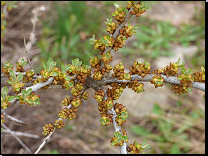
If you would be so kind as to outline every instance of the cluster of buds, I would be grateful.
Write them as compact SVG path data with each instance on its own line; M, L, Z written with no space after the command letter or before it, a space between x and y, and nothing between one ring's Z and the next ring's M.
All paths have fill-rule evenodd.
M111 75L114 77L118 77L118 79L122 80L124 77L124 69L123 62L119 62L119 64L115 66L113 70L115 72Z
M132 91L133 89L136 93L140 93L146 90L143 89L144 85L143 83L139 83L138 80L134 80L133 82L128 83L127 87L128 85L128 88L132 88Z
M120 34L123 34L121 35L125 36L126 40L127 39L133 35L131 34L133 34L137 33L135 31L138 27L138 25L134 26L134 28L131 24L130 26L130 23L128 23L128 26L124 26L124 28L119 30Z
M141 1L139 4L135 4L137 3L131 1L127 1L128 5L126 8L129 10L133 5L133 10L129 13L135 15L138 17L146 11L146 9L147 9L149 8L142 5L144 4L141 4Z
M125 44L126 37L122 34L121 35L117 37L114 44L113 45L113 49L116 51L118 51L120 47L121 49Z
M80 80L81 83L85 84L86 83L85 80L86 77L91 76L91 72L90 69L85 68L81 67L80 73L77 75L77 79Z
M101 119L100 118L101 126L106 126L111 124L112 121L113 123L112 116L112 115L105 113L103 113Z
M168 78L168 76L173 76L177 74L178 74L178 69L179 71L177 62L175 63L171 63L170 61L170 66L167 66L165 67L163 73L164 71L164 76L165 74Z
M105 75L105 73L109 73L111 69L112 71L113 67L112 66L108 64L104 64L104 68L101 69L102 76L103 75Z
M2 72L5 76L9 76L9 71L12 70L13 66L8 60L8 62L3 64L5 65L2 67Z
M74 81L73 80L69 81L68 81L64 79L62 84L62 88L68 90L72 88L74 83Z
M141 63L142 61L141 59L139 62L135 61L134 65L129 67L131 76L133 74L137 74L143 77L143 78L149 74L151 69L150 66L152 65L148 62L146 61L143 62L145 63Z
M95 92L95 94L94 98L95 98L97 102L101 102L103 99L105 95L104 91L101 89L99 90L97 91L99 92Z
M161 75L154 75L150 83L153 84L154 84L155 88L160 87L162 87L163 86L164 78L161 77Z
M175 93L179 93L179 95L183 94L188 92L188 89L189 85L187 84L181 85L175 84L171 84L171 90L175 91Z
M130 154L139 154L141 150L143 150L141 146L141 144L139 144L135 141L134 140L134 144L130 144L127 148L127 151L130 152L132 153Z
M105 64L106 64L112 61L113 59L112 60L113 57L110 52L110 51L104 54L103 52L101 59L104 63Z
M26 76L23 77L23 81L26 83L29 83L27 82L32 81L32 78L34 75L35 74L33 70L27 70L26 72Z
M113 88L111 89L108 88L107 92L107 96L112 98L114 100L120 99L119 98L121 95L124 89L125 87L126 89L126 84L125 83L121 84L116 83L112 83L110 86Z
M194 81L199 82L205 83L205 70L203 66L201 66L201 71L193 74L195 75L194 80Z
M107 27L106 31L110 33L111 34L112 34L116 31L117 27L117 24L113 22L112 21L112 17L110 17L110 20L106 19L108 20L104 23L106 23Z
M23 90L21 89L25 89L22 87L26 84L21 82L17 82L15 83L11 83L11 84L13 88L13 92L16 92L14 93L18 94ZM9 80L13 82L15 81L10 77L9 76Z
M93 76L94 80L101 80L101 79L103 76L101 72L102 71L97 71L96 69L93 73Z
M174 84L170 85L172 86L171 89L172 90L176 91L175 92L175 93L179 93L180 95L184 93L190 92L192 89L188 87L192 85L192 81L195 79L192 77L193 73L192 75L193 71L190 69L186 70L183 68L181 69L182 73L182 74L177 76L178 80L180 80L180 85Z
M35 93L33 92L30 94L24 99L23 95L17 96L15 97L19 100L19 104L21 105L23 104L27 105L34 106L41 103L39 101L40 96L39 95L35 95Z
M120 26L121 22L122 24L125 18L126 12L124 12L124 9L126 8L119 8L117 5L116 8L116 9L114 13L112 13L112 16L115 16L115 20L117 20L117 22ZM115 3L113 4L116 5Z
M183 68L181 69L182 73L182 74L177 76L178 80L180 80L180 83L183 84L192 84L191 80L192 81L194 81L194 78L192 77L193 73L194 72L190 69L186 70Z
M75 86L75 88L74 86L71 90L72 95L75 96L81 95L81 91L83 90L83 84L82 83L78 81Z
M71 103L74 108L76 108L82 105L81 98L82 97L73 97Z
M63 110L62 109L58 115L59 117L64 119L68 118L70 120L74 119L74 117L75 119L77 115L76 111L77 113L77 108L73 108L69 109L65 108Z
M115 147L119 146L123 146L125 140L125 142L128 142L128 137L126 131L122 129L122 134L118 132L114 132L114 136L115 137L111 138L111 145Z
M65 97L65 98L62 102L63 107L64 106L68 106L71 102L72 100L72 96L71 98L67 97Z
M114 38L112 37L109 36L111 35L103 35L105 36L100 39L96 40L95 41L94 46L94 50L99 49L101 53L104 52L104 51L107 46L112 47L115 42Z
M100 61L101 63L100 59L97 58L99 57L94 57L92 58L91 58L89 62L90 62L92 68L100 68Z
M165 74L164 71L164 69L159 69L161 68L157 69L153 71L152 70L152 74Z
M89 93L85 91L84 91L82 95L82 98L85 100L87 100L89 95Z
M44 128L43 126L43 132L44 130L43 135L47 135L52 132L54 131L54 126L51 122L50 124L46 124Z
M15 100L13 99L16 97L7 95L8 93L8 88L7 87L3 87L2 91L1 92L1 108L5 109L12 104L11 103L10 101Z
M1 108L5 109L11 105L11 102L5 101L1 103Z
M23 58L20 63L18 62L16 62L17 66L16 64L16 70L17 68L16 72L25 72L24 68L23 70L24 65L28 64L27 63L26 60L25 62Z
M118 125L122 126L123 124L124 123L125 123L128 116L128 112L126 107L121 104L117 103L116 103L114 107L116 114L117 112L117 118L116 116L115 120L118 124Z
M55 127L58 129L62 129L60 128L65 127L65 122L64 124L63 120L56 120L54 126Z

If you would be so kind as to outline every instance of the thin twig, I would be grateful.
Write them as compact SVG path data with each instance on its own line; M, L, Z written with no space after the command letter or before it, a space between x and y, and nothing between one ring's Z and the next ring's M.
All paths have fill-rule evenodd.
M11 133L11 132L17 136L22 136L34 138L39 138L39 136L37 135L35 135L27 133L20 132L12 131L7 129L3 129L3 133Z
M55 129L54 127L54 131L49 134L44 140L43 143L42 143L34 154L37 154L41 149L49 140L50 136L51 137L55 130Z
M9 132L21 145L26 149L28 153L32 154L31 150L18 138L20 137L17 137L15 133L12 131L3 123L2 126L4 128L9 131Z
M29 64L33 71L34 71L33 67L30 61L26 47L26 43L23 29L23 28L21 24L22 29L22 33L24 42L24 49L26 53L26 54Z

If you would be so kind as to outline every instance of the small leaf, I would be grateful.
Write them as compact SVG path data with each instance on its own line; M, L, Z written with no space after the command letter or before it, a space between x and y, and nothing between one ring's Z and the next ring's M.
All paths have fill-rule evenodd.
M8 88L7 87L3 87L1 94L1 98L3 99L7 96L8 90Z
M181 71L183 74L186 74L186 72L185 68L182 68Z
M27 91L26 96L30 95L31 91L32 93L32 88L29 88Z
M189 75L193 73L192 69L190 67L186 72L187 75Z
M8 99L8 101L12 101L16 98L13 96L9 96Z
M42 63L45 70L47 70L47 67L45 63Z
M110 39L110 35L107 35L107 39L109 40Z
M19 75L18 73L17 80L20 81L23 79L23 76L21 72Z
M68 81L69 81L71 80L67 77L63 78Z
M118 2L114 2L114 5L117 10L119 7L120 6L116 3Z
M134 30L138 29L138 24L134 26L133 29Z
M14 83L18 82L15 74L14 75L14 71L11 69L9 72L10 76L14 82Z
M93 34L92 38L90 40L90 44L94 45L95 43L95 35Z
M141 145L142 146L146 144L148 140L149 139L145 139Z
M62 63L61 67L61 71L65 73L66 72L64 63Z
M55 72L53 72L49 74L51 75L49 76L57 76L59 74Z

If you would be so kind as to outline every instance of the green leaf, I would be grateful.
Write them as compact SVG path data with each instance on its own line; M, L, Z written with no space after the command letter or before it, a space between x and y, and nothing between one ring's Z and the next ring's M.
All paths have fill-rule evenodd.
M73 81L69 83L68 84L68 85L70 88L73 87L73 83L74 85Z
M113 146L116 144L114 140L111 144Z
M134 30L138 29L138 24L134 26L133 29Z
M55 72L53 72L49 74L51 75L49 76L57 76L59 74Z
M72 65L76 67L79 67L82 63L82 61L79 61L79 58L74 58L76 59L72 60Z
M26 98L29 94L30 96L31 91L32 93L32 88L29 88L26 92Z
M8 88L7 87L3 87L1 94L2 101L4 98L6 98L8 92Z
M86 69L84 68L89 69L92 67L88 65L84 65L83 63L83 68Z
M17 79L16 75L15 75L13 70L11 69L9 72L10 76L14 82L14 83L18 82Z
M17 80L20 81L24 78L23 77L22 73L19 73L17 77Z
M66 72L64 63L62 63L61 67L61 71L65 73Z
M16 83L8 79L7 82L9 84L11 84Z
M90 40L90 44L94 45L95 43L95 35L93 34L92 38Z
M27 95L27 92L24 88L21 93L23 98L26 99Z
M142 146L146 144L148 140L149 139L145 139L141 145Z
M187 75L189 75L193 73L192 69L190 67L186 72Z
M110 39L110 35L107 35L107 39L109 40Z
M111 23L112 23L112 17L110 17L110 21L108 18L107 21L104 21L106 24L107 25Z
M45 70L47 71L47 67L45 63L42 63Z
M21 65L23 66L27 64L27 61L24 61L24 59L21 60Z
M9 96L8 99L8 101L12 101L16 98L13 96Z
M181 71L183 74L186 74L186 72L185 68L182 68Z
M116 9L119 9L119 4L118 6L117 2L114 2L114 5Z
M68 81L69 81L71 80L67 77L63 78Z

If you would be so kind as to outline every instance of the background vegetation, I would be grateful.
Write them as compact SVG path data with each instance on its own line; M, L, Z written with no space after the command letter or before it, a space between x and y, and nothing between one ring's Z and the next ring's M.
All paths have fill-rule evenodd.
M59 67L62 62L69 63L75 58L82 60L84 64L88 64L91 55L93 56L98 55L98 51L93 50L93 46L89 44L89 40L94 33L96 37L100 37L107 33L104 21L111 16L111 14L114 9L113 2L40 2L49 8L40 18L40 23L37 28L37 34L38 40L35 48L40 51L32 58L37 73L42 67L42 62L46 62L50 58L57 62ZM204 100L201 98L203 93L193 90L193 95L188 94L180 96L174 94L169 96L169 101L167 109L162 108L158 103L153 102L153 108L149 115L142 115L134 116L129 112L130 115L123 128L127 130L129 138L141 140L148 138L148 144L151 144L151 149L145 153L173 153L177 154L186 153L205 153L205 119ZM151 13L157 5L161 5L166 2L147 2L146 4L150 9L143 14L147 15L129 20L134 24L139 23L139 28L131 41L127 42L125 47L115 54L114 58L121 58L125 63L136 58L142 57L154 64L161 56L170 57L174 56L172 49L175 45L179 45L183 47L197 46L197 51L193 56L185 55L185 63L194 70L199 70L201 65L205 66L205 11L204 2L198 2L202 6L200 10L197 4L194 13L190 23L183 23L175 25L171 24L171 20L167 21L161 21L151 18ZM110 146L110 139L113 134L113 127L101 127L99 120L100 116L94 99L93 98L94 91L91 91L91 96L87 102L84 102L78 113L78 117L73 121L68 122L67 126L60 132L56 131L50 142L47 144L41 152L53 154L64 153L119 153L119 149ZM42 132L42 127L46 123L51 122L57 119L57 113L60 109L61 101L69 92L56 90L38 91L38 93L41 97L42 106L34 108L29 108L25 106L11 108L7 113L21 119L25 119L28 125L17 125L13 122L5 120L9 127L16 131L23 131L34 134L40 135ZM31 16L31 9L40 6L40 4L27 2L24 3L16 2L17 8L13 8L8 19L4 19L9 23L5 24L6 30L2 44L3 44L1 65L10 59L7 58L18 57L15 53L23 44L20 25L22 24L25 34L27 40L32 27L29 23ZM14 138L3 133L3 138L2 142L3 146L2 153L21 153L21 147ZM20 138L35 152L43 137L42 137L37 141L22 137ZM196 2L178 2L177 6L182 5L189 5ZM20 17L19 13L22 8L29 9ZM18 14L20 20L13 25L9 24L14 21ZM13 34L11 35L12 30L16 30ZM122 1L118 4L124 5ZM167 10L171 8L161 8ZM35 127L29 124L35 124Z

